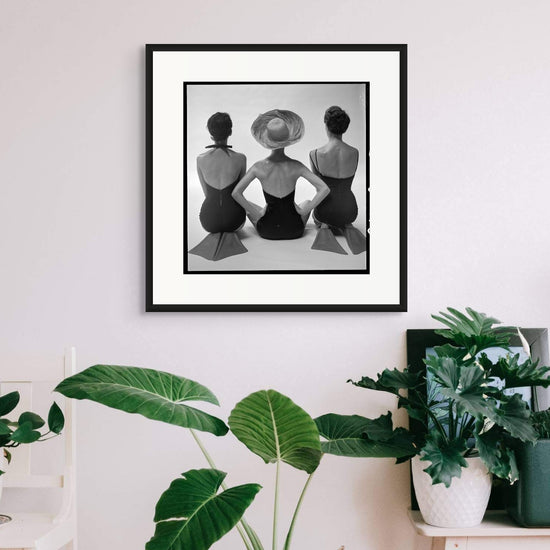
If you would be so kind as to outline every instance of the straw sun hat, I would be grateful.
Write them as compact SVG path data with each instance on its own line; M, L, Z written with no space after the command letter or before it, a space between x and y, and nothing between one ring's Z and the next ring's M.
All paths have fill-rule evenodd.
M264 147L270 149L280 149L291 145L297 142L303 137L304 131L304 123L300 116L291 111L275 109L259 115L253 123L251 127L251 132L254 138Z

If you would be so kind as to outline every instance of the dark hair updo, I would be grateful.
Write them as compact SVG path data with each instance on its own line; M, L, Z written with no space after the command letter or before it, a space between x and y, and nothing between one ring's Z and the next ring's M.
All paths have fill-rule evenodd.
M222 141L228 138L232 133L232 121L228 113L217 112L210 117L207 122L207 128L213 140L218 141Z
M339 135L345 133L348 128L350 121L350 119L346 112L338 106L330 106L326 111L324 117L324 123L326 124L327 128L332 134Z

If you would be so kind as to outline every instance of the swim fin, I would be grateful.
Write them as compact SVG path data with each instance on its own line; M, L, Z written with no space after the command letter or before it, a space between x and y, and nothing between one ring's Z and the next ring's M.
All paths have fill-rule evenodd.
M228 257L244 253L248 251L241 241L237 234L233 232L208 234L199 244L189 251L190 254L198 255L208 260L214 261L218 261Z
M335 237L330 228L326 227L321 227L318 231L315 239L312 245L312 249L325 251L332 252L340 254L347 255L347 252L343 248L338 242Z
M344 227L344 235L352 253L356 255L366 251L367 247L366 238L361 231L351 225Z

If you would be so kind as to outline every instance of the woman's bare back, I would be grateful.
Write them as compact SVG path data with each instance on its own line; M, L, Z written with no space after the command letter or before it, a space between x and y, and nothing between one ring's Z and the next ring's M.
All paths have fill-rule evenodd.
M357 149L341 141L336 143L331 142L311 152L310 156L319 172L325 176L339 179L353 176L356 172L359 153Z
M232 151L230 149L214 148L203 153L197 157L197 166L208 185L212 187L220 190L232 184L241 177L246 166L246 158L243 154Z
M261 160L254 164L255 175L261 183L263 190L273 196L280 198L287 196L295 189L297 180L300 176L304 167L300 162L287 157L282 161L273 161L269 159Z

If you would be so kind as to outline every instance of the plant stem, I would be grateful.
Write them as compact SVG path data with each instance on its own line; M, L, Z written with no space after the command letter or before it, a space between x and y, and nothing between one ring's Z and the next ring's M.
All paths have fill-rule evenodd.
M277 550L277 531L278 509L278 498L279 480L280 460L277 460L276 465L275 493L274 500L273 525L272 550Z
M448 417L449 433L449 437L450 439L454 439L455 435L455 430L453 414L453 408L452 401L450 398L448 401Z
M312 472L308 477L305 484L300 496L295 510L292 519L285 543L284 550L289 550L293 532L297 518L299 512L306 492L310 482L315 472Z
M539 405L538 398L537 389L535 386L531 386L531 390L533 403L533 411L539 411Z
M468 436L467 431L470 430L475 422L475 418L472 417L467 420L465 419L462 424L461 427L460 433L460 437L464 437L464 438L468 439L467 434Z
M242 527L246 530L244 519L241 519L242 526L237 523L236 527L244 543L247 550L262 550L261 544L259 548L256 543L255 545L249 532L245 533ZM215 463L202 443L200 439L194 430L190 428L189 430L211 468L217 470ZM227 485L223 481L221 485L223 490L227 490ZM247 540L247 533L250 540L251 541ZM251 529L247 524L248 530L252 530Z
M417 398L430 418L431 418L435 425L438 430L444 438L446 440L448 440L448 437L443 427L436 416L430 408L426 402L420 394L421 393L414 392L417 393Z

